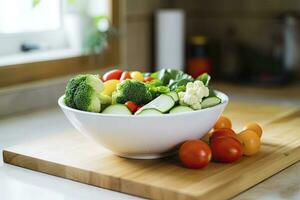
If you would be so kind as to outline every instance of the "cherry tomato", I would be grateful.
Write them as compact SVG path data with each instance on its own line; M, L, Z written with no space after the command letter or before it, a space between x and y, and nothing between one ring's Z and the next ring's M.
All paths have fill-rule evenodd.
M131 101L127 101L125 104L132 113L135 113L137 111L138 107L138 106L135 102Z
M262 129L260 125L254 122L250 123L249 123L242 129L245 130L251 130L257 133L260 138L261 138L263 130Z
M261 142L260 143L260 139L257 133L251 130L245 130L238 134L237 133L238 138L242 145L244 155L249 156L256 154L259 151Z
M136 111L137 111L145 105L143 104L139 105L138 106Z
M216 138L211 141L210 145L212 153L213 159L219 162L229 163L237 161L241 158L243 154L242 147L241 143L236 139L232 137L218 137L220 138Z
M127 80L127 79L131 79L130 73L128 71L124 71L121 76L120 79L120 81Z
M153 80L154 80L154 78L149 76L150 77L145 77L144 80L144 82L149 82Z
M110 80L119 80L123 72L121 71L123 70L112 70L107 72L103 75L102 79L104 82Z
M211 152L210 148L207 144L200 140L189 140L182 144L179 150L179 157L181 161L186 167L194 169L202 168L208 165L211 159Z
M214 129L227 128L232 128L232 124L230 119L224 116L221 116L217 121L214 127Z
M232 129L228 128L220 128L222 129L217 129L213 131L211 137L210 136L210 141L211 141L217 138L222 137L232 137L236 139L238 139L237 136L237 135Z

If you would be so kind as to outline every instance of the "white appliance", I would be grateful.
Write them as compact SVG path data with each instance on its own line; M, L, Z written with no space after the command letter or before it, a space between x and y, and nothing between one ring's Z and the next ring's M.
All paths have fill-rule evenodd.
M157 10L155 17L155 67L157 71L163 68L170 68L184 70L185 40L185 14L183 10L175 9L169 9L165 10Z

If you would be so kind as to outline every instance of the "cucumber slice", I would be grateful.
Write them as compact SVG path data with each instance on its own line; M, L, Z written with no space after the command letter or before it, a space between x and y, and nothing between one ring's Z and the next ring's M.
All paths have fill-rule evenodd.
M215 97L209 97L204 99L201 104L202 109L210 107L217 105L221 103L221 99L217 97L213 96Z
M112 105L111 105L104 109L102 113L107 114L113 114L128 115L132 115L131 111L127 108L128 107L122 104L114 104Z
M166 94L170 96L171 96L176 103L179 101L179 98L177 93L173 91L168 93Z
M173 108L170 110L170 114L175 113L181 113L195 111L193 109L187 106L186 106L181 105L177 106Z
M136 112L136 114L138 114L144 110L146 109L153 108L158 110L163 113L164 113L170 110L175 104L175 103L172 97L168 95L162 94L147 104L145 105Z
M158 110L154 108L149 108L147 109L142 110L139 114L138 112L138 115L159 115L164 114Z

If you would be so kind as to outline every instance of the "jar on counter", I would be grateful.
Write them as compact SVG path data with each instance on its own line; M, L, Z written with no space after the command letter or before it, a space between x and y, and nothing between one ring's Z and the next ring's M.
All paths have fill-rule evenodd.
M188 43L187 54L187 73L191 75L191 76L195 78L204 73L209 73L209 75L212 71L212 63L208 56L208 52L207 47L208 49L207 42L207 38L204 36L194 36L189 39Z

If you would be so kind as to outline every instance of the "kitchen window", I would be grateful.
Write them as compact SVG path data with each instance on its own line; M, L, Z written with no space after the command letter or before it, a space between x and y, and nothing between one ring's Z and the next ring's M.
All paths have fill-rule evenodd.
M62 14L62 1L58 0L42 0L35 6L33 0L0 0L0 56L15 54L36 49L43 50L47 50L63 48L67 47L67 43L65 37L65 33L63 29Z
M101 51L101 57L97 51L90 53L85 48L84 43L88 37L85 33L95 29L95 25L99 25L98 29L105 27L113 27L113 29L119 31L120 25L120 15L122 7L121 0L21 0L0 0L0 87L2 87L60 76L83 72L83 71L99 69L99 65L104 67L120 64L121 57L120 50L120 40L118 36L110 37L108 42L109 46ZM104 16L110 23L104 23L98 24L94 21Z
M87 37L88 30L91 29L93 17L98 16L105 16L109 18L111 15L111 0L49 0L0 0L0 66L5 66L15 64L20 64L59 59L81 56L84 52L84 43Z

